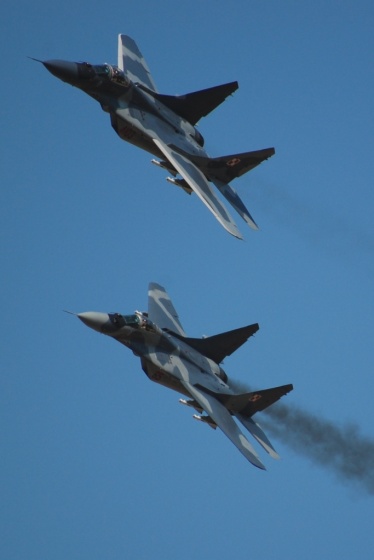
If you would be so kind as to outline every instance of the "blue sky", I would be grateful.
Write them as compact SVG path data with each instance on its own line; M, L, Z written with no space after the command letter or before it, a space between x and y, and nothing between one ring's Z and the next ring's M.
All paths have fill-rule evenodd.
M209 335L259 321L260 332L225 362L225 371L236 379L260 388L292 383L295 389L283 402L334 423L341 431L354 422L361 437L373 442L373 202L373 8L370 2L254 2L192 1L187 4L141 0L136 2L66 3L60 7L44 1L4 3L0 9L2 69L1 140L2 351L1 356L1 523L0 556L9 560L24 559L181 558L201 557L234 558L371 558L374 545L372 526L373 498L360 483L350 483L274 437L273 441L282 458L278 463L260 451L268 472L253 469L223 435L193 421L191 411L178 405L178 395L149 382L131 352L88 329L62 309L132 312L146 307L148 281L165 284L190 336ZM89 97L52 77L44 68L26 57L116 63L118 33L127 33L138 42L161 92L180 94L238 79L239 91L199 124L209 153L215 156L275 146L276 155L234 184L261 229L255 233L238 220L245 242L230 237L195 196L190 197L165 182L166 173L150 164L151 156L121 141L111 129L108 117ZM347 430L347 457L354 442Z

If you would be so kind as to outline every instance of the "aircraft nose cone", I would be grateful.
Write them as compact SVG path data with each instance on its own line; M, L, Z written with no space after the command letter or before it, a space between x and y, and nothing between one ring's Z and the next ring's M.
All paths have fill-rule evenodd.
M107 313L95 312L84 312L77 315L80 320L87 326L99 332L103 332L103 328L108 321L109 318Z
M79 80L78 69L78 64L74 62L67 61L61 60L50 60L46 61L43 61L43 65L47 68L48 71L61 80L71 84L75 84Z

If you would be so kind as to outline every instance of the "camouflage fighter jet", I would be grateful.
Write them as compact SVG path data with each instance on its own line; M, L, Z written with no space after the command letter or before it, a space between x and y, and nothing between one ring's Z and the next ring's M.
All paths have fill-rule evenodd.
M238 82L233 82L179 96L164 95L159 93L144 58L133 39L125 35L119 35L118 44L118 66L106 64L94 65L84 62L72 62L61 60L40 61L56 77L80 89L99 102L103 110L109 113L112 127L121 138L149 152L158 158L151 162L167 170L173 176L166 179L190 194L194 191L226 230L236 237L242 237L235 223L210 184L213 183L220 192L252 229L259 229L242 201L229 182L249 171L274 154L274 147L266 149L214 158L210 158L204 148L204 139L195 126L198 121L213 110L238 88Z
M206 338L190 338L186 336L170 298L163 287L155 283L150 283L148 294L148 313L136 311L131 315L124 315L117 313L85 312L76 314L82 322L93 329L110 337L130 348L135 355L140 357L142 369L151 380L184 395L188 399L182 398L179 402L195 409L197 413L193 417L215 429L219 427L249 461L258 468L265 469L256 452L239 428L233 417L241 423L273 458L279 457L263 430L252 418L257 413L270 406L293 389L291 384L264 390L243 393L235 390L220 364L225 357L230 355L259 330L259 324L254 324Z

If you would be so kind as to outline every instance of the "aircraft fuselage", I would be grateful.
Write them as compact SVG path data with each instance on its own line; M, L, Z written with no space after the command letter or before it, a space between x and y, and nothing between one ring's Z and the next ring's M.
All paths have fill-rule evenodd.
M92 65L85 62L79 63L56 60L44 62L48 70L58 78L80 89L100 103L102 109L110 114L112 126L120 138L141 148L162 159L163 155L153 141L161 129L164 133L163 138L169 138L171 143L180 151L190 156L209 157L202 146L204 141L199 131L186 120L179 116L152 95L152 92L142 85L131 82L117 66L107 64L99 65Z
M181 383L182 380L193 384L197 383L215 394L235 394L222 379L225 374L220 366L169 332L163 330L148 319L146 315L136 311L135 314L126 316L118 313L109 314L103 313L85 313L79 315L80 319L90 327L113 338L127 347L137 356L141 358L142 368L151 380L166 386L183 394L187 394Z

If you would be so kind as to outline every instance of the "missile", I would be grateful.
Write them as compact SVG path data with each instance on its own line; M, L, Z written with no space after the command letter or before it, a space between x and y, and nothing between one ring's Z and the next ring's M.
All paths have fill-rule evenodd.
M194 408L197 412L202 413L203 411L203 409L199 406L197 402L193 400L179 399L179 402L184 405Z
M173 185L182 188L187 194L191 194L193 192L191 188L188 184L184 179L178 179L170 177L167 177L166 180Z
M151 162L152 163L157 166L167 170L170 173L175 177L177 174L176 170L173 167L169 162L156 160L157 159L152 159Z
M217 428L217 424L214 422L210 416L207 416L193 415L193 418L197 420L207 424L208 425L212 428L215 429Z

